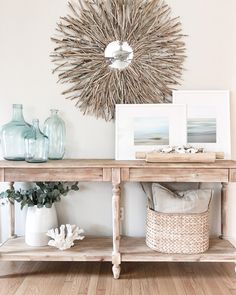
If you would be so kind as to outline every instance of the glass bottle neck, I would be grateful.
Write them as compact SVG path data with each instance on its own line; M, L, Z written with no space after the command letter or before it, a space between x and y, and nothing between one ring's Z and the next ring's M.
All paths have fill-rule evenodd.
M56 109L52 109L50 110L51 112L51 116L57 116L58 114L58 110Z
M36 120L36 119L32 121L32 125L34 129L36 132L40 132L39 125L39 120Z
M22 105L13 105L13 113L12 120L15 121L24 121L24 119L22 109Z

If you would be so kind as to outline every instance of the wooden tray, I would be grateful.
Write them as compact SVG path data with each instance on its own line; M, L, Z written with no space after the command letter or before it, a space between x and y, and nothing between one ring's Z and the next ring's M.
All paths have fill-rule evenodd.
M136 152L136 159L144 159L148 162L194 162L206 162L211 163L216 161L216 159L220 159L224 158L223 153L208 152L202 153L189 154L169 153L149 152L150 153L140 152Z

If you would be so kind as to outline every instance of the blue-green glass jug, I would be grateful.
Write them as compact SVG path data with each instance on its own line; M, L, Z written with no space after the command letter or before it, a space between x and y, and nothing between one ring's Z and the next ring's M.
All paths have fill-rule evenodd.
M42 133L39 127L39 121L38 119L34 119L32 123L32 127L30 133L29 131L25 137L25 152L26 150L25 156L25 160L30 163L42 163L47 161L48 159L48 150L49 144L48 137Z
M52 108L51 112L51 116L45 121L43 130L45 135L48 137L49 141L49 159L52 160L58 160L63 158L65 151L65 133L66 135L65 125L64 121L58 116L58 110Z
M25 158L25 149L24 138L27 133L31 130L31 125L30 125L24 120L23 113L23 108L22 104L13 104L13 115L12 120L8 123L2 126L1 133L1 139L2 151L4 159L9 160L24 160Z

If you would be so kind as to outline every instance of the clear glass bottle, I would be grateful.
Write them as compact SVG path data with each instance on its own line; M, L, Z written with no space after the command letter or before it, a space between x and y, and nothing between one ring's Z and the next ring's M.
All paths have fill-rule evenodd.
M66 135L65 125L64 121L58 116L58 110L52 108L51 112L51 116L45 121L44 126L44 133L47 137L48 135L49 143L49 159L54 160L58 160L63 158L65 151L65 133Z
M13 115L12 120L8 123L2 126L1 133L1 142L3 155L4 159L9 160L25 160L25 149L24 138L26 134L30 131L31 127L31 125L27 123L24 119L23 114L23 108L22 104L13 104Z
M32 127L30 133L29 131L25 137L25 148L26 152L25 155L25 159L27 162L34 163L40 163L45 162L48 160L48 156L49 142L48 137L42 133L39 127L39 120L34 118Z

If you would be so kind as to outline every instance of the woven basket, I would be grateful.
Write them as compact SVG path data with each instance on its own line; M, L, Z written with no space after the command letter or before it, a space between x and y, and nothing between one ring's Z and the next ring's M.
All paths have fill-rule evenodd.
M148 208L147 211L146 236L146 243L148 247L159 252L166 253L173 253L192 254L201 253L205 251L209 248L209 210L203 213L187 214L176 214L160 213Z

